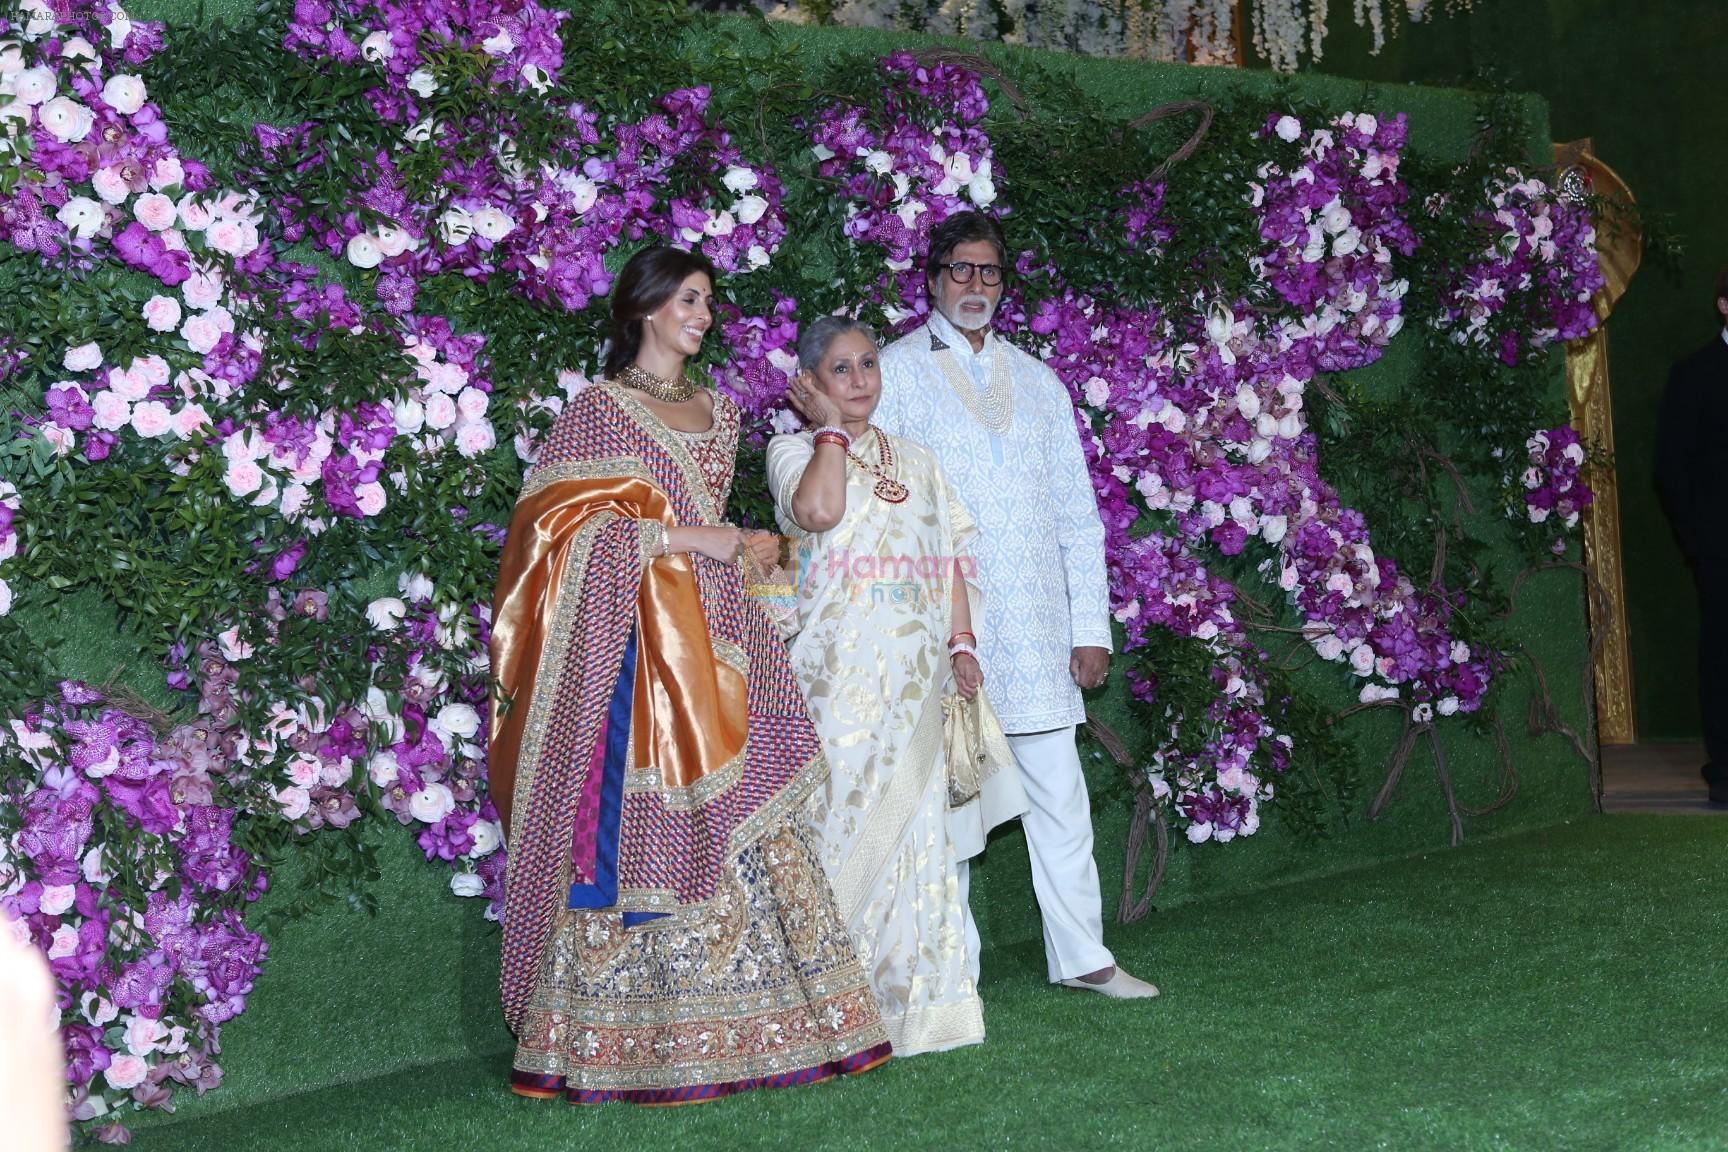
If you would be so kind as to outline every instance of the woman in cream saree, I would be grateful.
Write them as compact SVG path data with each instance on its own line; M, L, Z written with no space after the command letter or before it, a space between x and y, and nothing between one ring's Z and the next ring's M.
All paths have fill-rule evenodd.
M983 681L972 642L968 585L972 523L929 451L912 441L886 437L867 423L879 392L874 339L855 322L829 316L812 324L800 342L801 371L792 398L818 427L814 432L774 438L767 451L769 479L780 526L800 541L799 629L790 654L832 769L822 810L822 859L897 1053L905 1055L981 1042L985 1032L977 988L979 939L967 906L966 857L982 849L983 826L962 832L965 821L978 825L978 801L951 814L944 762L944 692L974 696Z

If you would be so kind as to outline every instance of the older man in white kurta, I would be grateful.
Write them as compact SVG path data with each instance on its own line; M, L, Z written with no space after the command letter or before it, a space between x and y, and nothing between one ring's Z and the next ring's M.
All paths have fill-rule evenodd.
M1033 808L1024 819L1051 980L1124 998L1157 995L1156 989L1118 969L1103 941L1101 899L1087 790L1075 742L1075 727L1086 718L1081 689L1103 681L1112 642L1102 527L1068 392L1046 365L993 334L988 325L1001 292L1003 251L993 222L977 217L947 222L933 234L929 286L936 307L928 324L887 347L882 356L882 397L874 422L923 443L934 451L980 528L975 549L985 606L977 640L990 696L1014 749Z

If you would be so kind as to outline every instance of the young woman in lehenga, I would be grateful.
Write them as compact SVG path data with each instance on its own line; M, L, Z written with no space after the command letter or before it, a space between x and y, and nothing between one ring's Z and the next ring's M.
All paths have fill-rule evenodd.
M985 1033L978 990L979 940L967 904L967 859L983 849L985 826L1026 811L1017 776L994 781L989 802L976 799L951 811L945 760L945 689L973 700L983 681L972 635L968 545L976 530L931 453L917 443L885 434L868 423L881 393L875 338L856 321L830 316L811 324L799 342L800 368L790 395L815 430L772 439L766 460L781 528L802 540L798 632L790 654L832 768L823 803L823 863L866 970L896 1053L906 1055L981 1042Z
M827 773L823 755L773 625L745 592L741 552L760 543L723 522L739 430L738 407L685 381L684 367L712 322L712 270L700 256L662 247L637 254L620 274L613 300L614 339L605 379L572 398L541 449L511 520L494 608L491 787L509 833L501 988L506 1018L518 1040L511 1085L523 1095L593 1102L680 1103L862 1071L889 1057L885 1031L805 827L804 807Z

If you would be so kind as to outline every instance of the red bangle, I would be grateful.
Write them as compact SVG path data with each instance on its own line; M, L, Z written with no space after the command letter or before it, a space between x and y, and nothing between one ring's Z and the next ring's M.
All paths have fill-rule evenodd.
M966 638L971 640L975 643L977 639L976 635L969 631L961 631L951 635L949 639L949 644L951 647L962 638Z
M812 440L815 445L830 443L840 446L844 450L849 449L849 443L842 435L832 432L818 433Z

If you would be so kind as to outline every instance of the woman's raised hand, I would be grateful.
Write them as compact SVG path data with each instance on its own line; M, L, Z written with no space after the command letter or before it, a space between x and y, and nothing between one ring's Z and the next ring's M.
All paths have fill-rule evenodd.
M796 410L812 428L840 425L841 415L838 405L828 396L816 388L813 374L807 370L798 372L792 379L788 389L788 397Z

